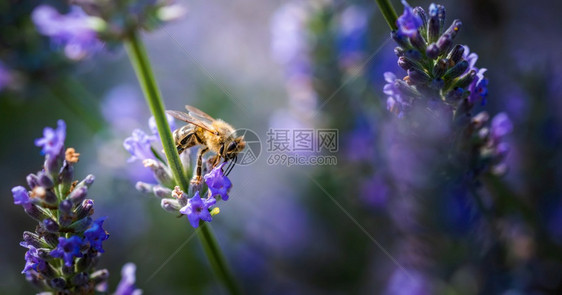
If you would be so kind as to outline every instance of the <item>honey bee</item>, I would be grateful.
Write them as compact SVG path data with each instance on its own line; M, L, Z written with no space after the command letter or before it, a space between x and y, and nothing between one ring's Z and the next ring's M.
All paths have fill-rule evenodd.
M165 111L175 118L189 124L172 131L178 154L191 147L201 145L197 155L197 161L196 172L191 182L201 183L202 165L202 156L209 151L216 153L213 166L217 166L222 158L225 162L232 161L226 169L226 175L228 175L234 166L237 159L237 155L244 149L246 144L242 136L236 137L235 130L231 125L220 119L215 119L201 110L192 106L186 105L187 113L170 110Z

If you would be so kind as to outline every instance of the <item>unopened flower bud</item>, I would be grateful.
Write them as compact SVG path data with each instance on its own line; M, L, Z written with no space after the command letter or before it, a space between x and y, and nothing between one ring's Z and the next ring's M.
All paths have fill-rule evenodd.
M157 185L153 187L153 192L156 197L161 198L169 198L172 194L172 190L171 190L168 188L158 185Z
M139 181L140 182L137 182L135 186L136 190L142 193L151 193L153 190L153 185L151 185L151 184Z
M24 211L31 217L37 221L41 222L49 216L43 209L34 204L29 204L31 205L26 208L24 208Z
M172 177L170 173L167 168L161 163L155 160L151 159L146 159L142 162L144 166L151 169L155 177L158 181L159 183L164 185L167 186L172 184L173 182Z
M438 40L436 44L438 49L439 49L438 55L441 55L449 51L449 50L452 45L452 36L448 34L443 34Z
M29 174L28 176L27 174L26 180L29 187L29 188L33 189L37 186L39 185L39 180L37 175L33 174Z
M44 219L42 223L44 229L49 232L54 233L58 232L60 228L57 222L51 218L46 218L48 219Z
M63 166L60 173L60 180L63 187L61 190L63 194L67 194L70 189L74 175L74 169L72 165L66 161L64 161Z
M453 83L453 87L457 87L466 88L473 82L476 77L476 71L472 70L467 73L461 76Z
M435 13L432 13L432 8L430 5L430 8L429 13L430 17L428 21L427 33L428 35L428 42L435 42L437 39L439 35L440 31L440 24L436 9L435 11L434 9Z
M53 187L54 185L53 181L49 175L43 171L40 171L37 176L38 184L45 188L45 189L49 189Z
M74 206L72 202L68 199L62 201L59 205L59 213L60 211L59 217L59 221L62 227L65 227L71 224L73 220L73 208Z
M444 35L449 35L451 39L454 39L459 31L462 27L462 23L460 20L456 19L455 19L451 25L443 34Z
M464 51L465 49L463 45L457 44L451 51L448 57L454 64L458 63L463 57Z
M422 26L420 27L425 28L427 25L427 16L423 8L418 6L413 9L413 14L419 16L419 17L422 21Z
M46 243L43 241L41 239L38 235L32 232L26 231L24 231L23 236L23 242L36 248L40 248L47 247Z
M403 56L405 52L405 50L401 47L395 47L394 49L394 53L398 56L397 57Z
M431 79L429 75L423 71L419 70L415 68L412 68L407 71L411 82L415 84L425 84L432 80Z
M165 211L173 213L177 213L182 207L179 203L179 201L175 199L166 198L161 200L161 206Z
M76 188L69 194L68 199L72 201L73 204L79 204L86 198L88 190L87 186L82 186L78 188Z
M459 76L463 73L465 72L468 67L468 61L464 60L462 61L451 68L443 75L443 80L447 81L448 80L453 79Z
M435 59L439 56L440 50L436 43L432 43L427 47L426 52L426 54L429 58L434 59Z
M93 200L89 199L85 199L81 204L77 206L76 213L76 219L82 219L88 216L91 216L94 212L94 204Z
M412 46L421 52L424 52L426 49L426 42L422 35L418 32L417 31L410 39L410 43L411 41Z

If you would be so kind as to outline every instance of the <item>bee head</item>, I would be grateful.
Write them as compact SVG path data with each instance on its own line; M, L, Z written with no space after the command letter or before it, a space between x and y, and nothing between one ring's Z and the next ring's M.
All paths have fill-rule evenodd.
M231 141L226 143L222 146L220 151L221 153L227 160L232 159L240 152L245 148L245 143L242 136L235 138Z

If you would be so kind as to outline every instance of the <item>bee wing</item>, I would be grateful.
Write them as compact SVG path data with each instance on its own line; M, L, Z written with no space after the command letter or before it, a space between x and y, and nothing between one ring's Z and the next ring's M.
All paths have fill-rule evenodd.
M189 115L194 116L192 117L198 118L204 121L208 121L209 124L212 124L213 121L215 121L215 119L211 117L211 116L197 108L189 105L186 105L185 107L189 113Z
M171 110L166 110L166 113L177 119L185 122L199 127L208 131L212 133L216 133L216 130L208 123L202 121L202 120L195 118L189 114L177 111Z

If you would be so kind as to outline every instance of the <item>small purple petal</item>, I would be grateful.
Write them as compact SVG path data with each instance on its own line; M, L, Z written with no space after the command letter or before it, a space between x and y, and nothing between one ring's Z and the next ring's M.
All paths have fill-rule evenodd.
M156 159L151 149L151 142L155 141L155 137L147 135L145 132L139 129L135 129L133 132L131 137L126 138L123 144L124 148L132 155L128 162L131 162L136 160L140 160L142 161L146 159Z
M188 201L187 205L180 209L180 213L186 215L191 225L196 229L199 225L199 221L201 220L209 222L213 219L208 211L211 206L215 204L216 201L212 198L204 200L200 198L199 192L196 192L194 196L190 199Z
M35 145L42 148L42 154L46 155L50 155L51 158L54 158L60 155L64 146L64 143L66 135L66 123L62 120L58 120L56 130L49 127L44 128L43 137L35 140Z
M136 265L133 263L127 263L122 267L121 274L121 280L114 295L139 295L143 293L140 289L136 289L135 284L136 279L135 275L136 269Z
M26 209L28 209L31 205L31 200L29 196L28 192L24 187L20 186L15 186L17 187L12 188L12 192L14 200L14 204L19 205L20 205Z
M232 185L231 181L223 174L222 167L226 164L223 162L222 164L217 166L210 172L204 176L205 181L210 191L212 196L220 195L222 200L228 200L229 196L228 195L229 190L231 189Z
M406 36L411 37L417 34L418 28L423 24L422 20L418 15L414 14L412 9L406 1L402 0L402 4L404 5L404 11L402 15L397 19L398 33Z

